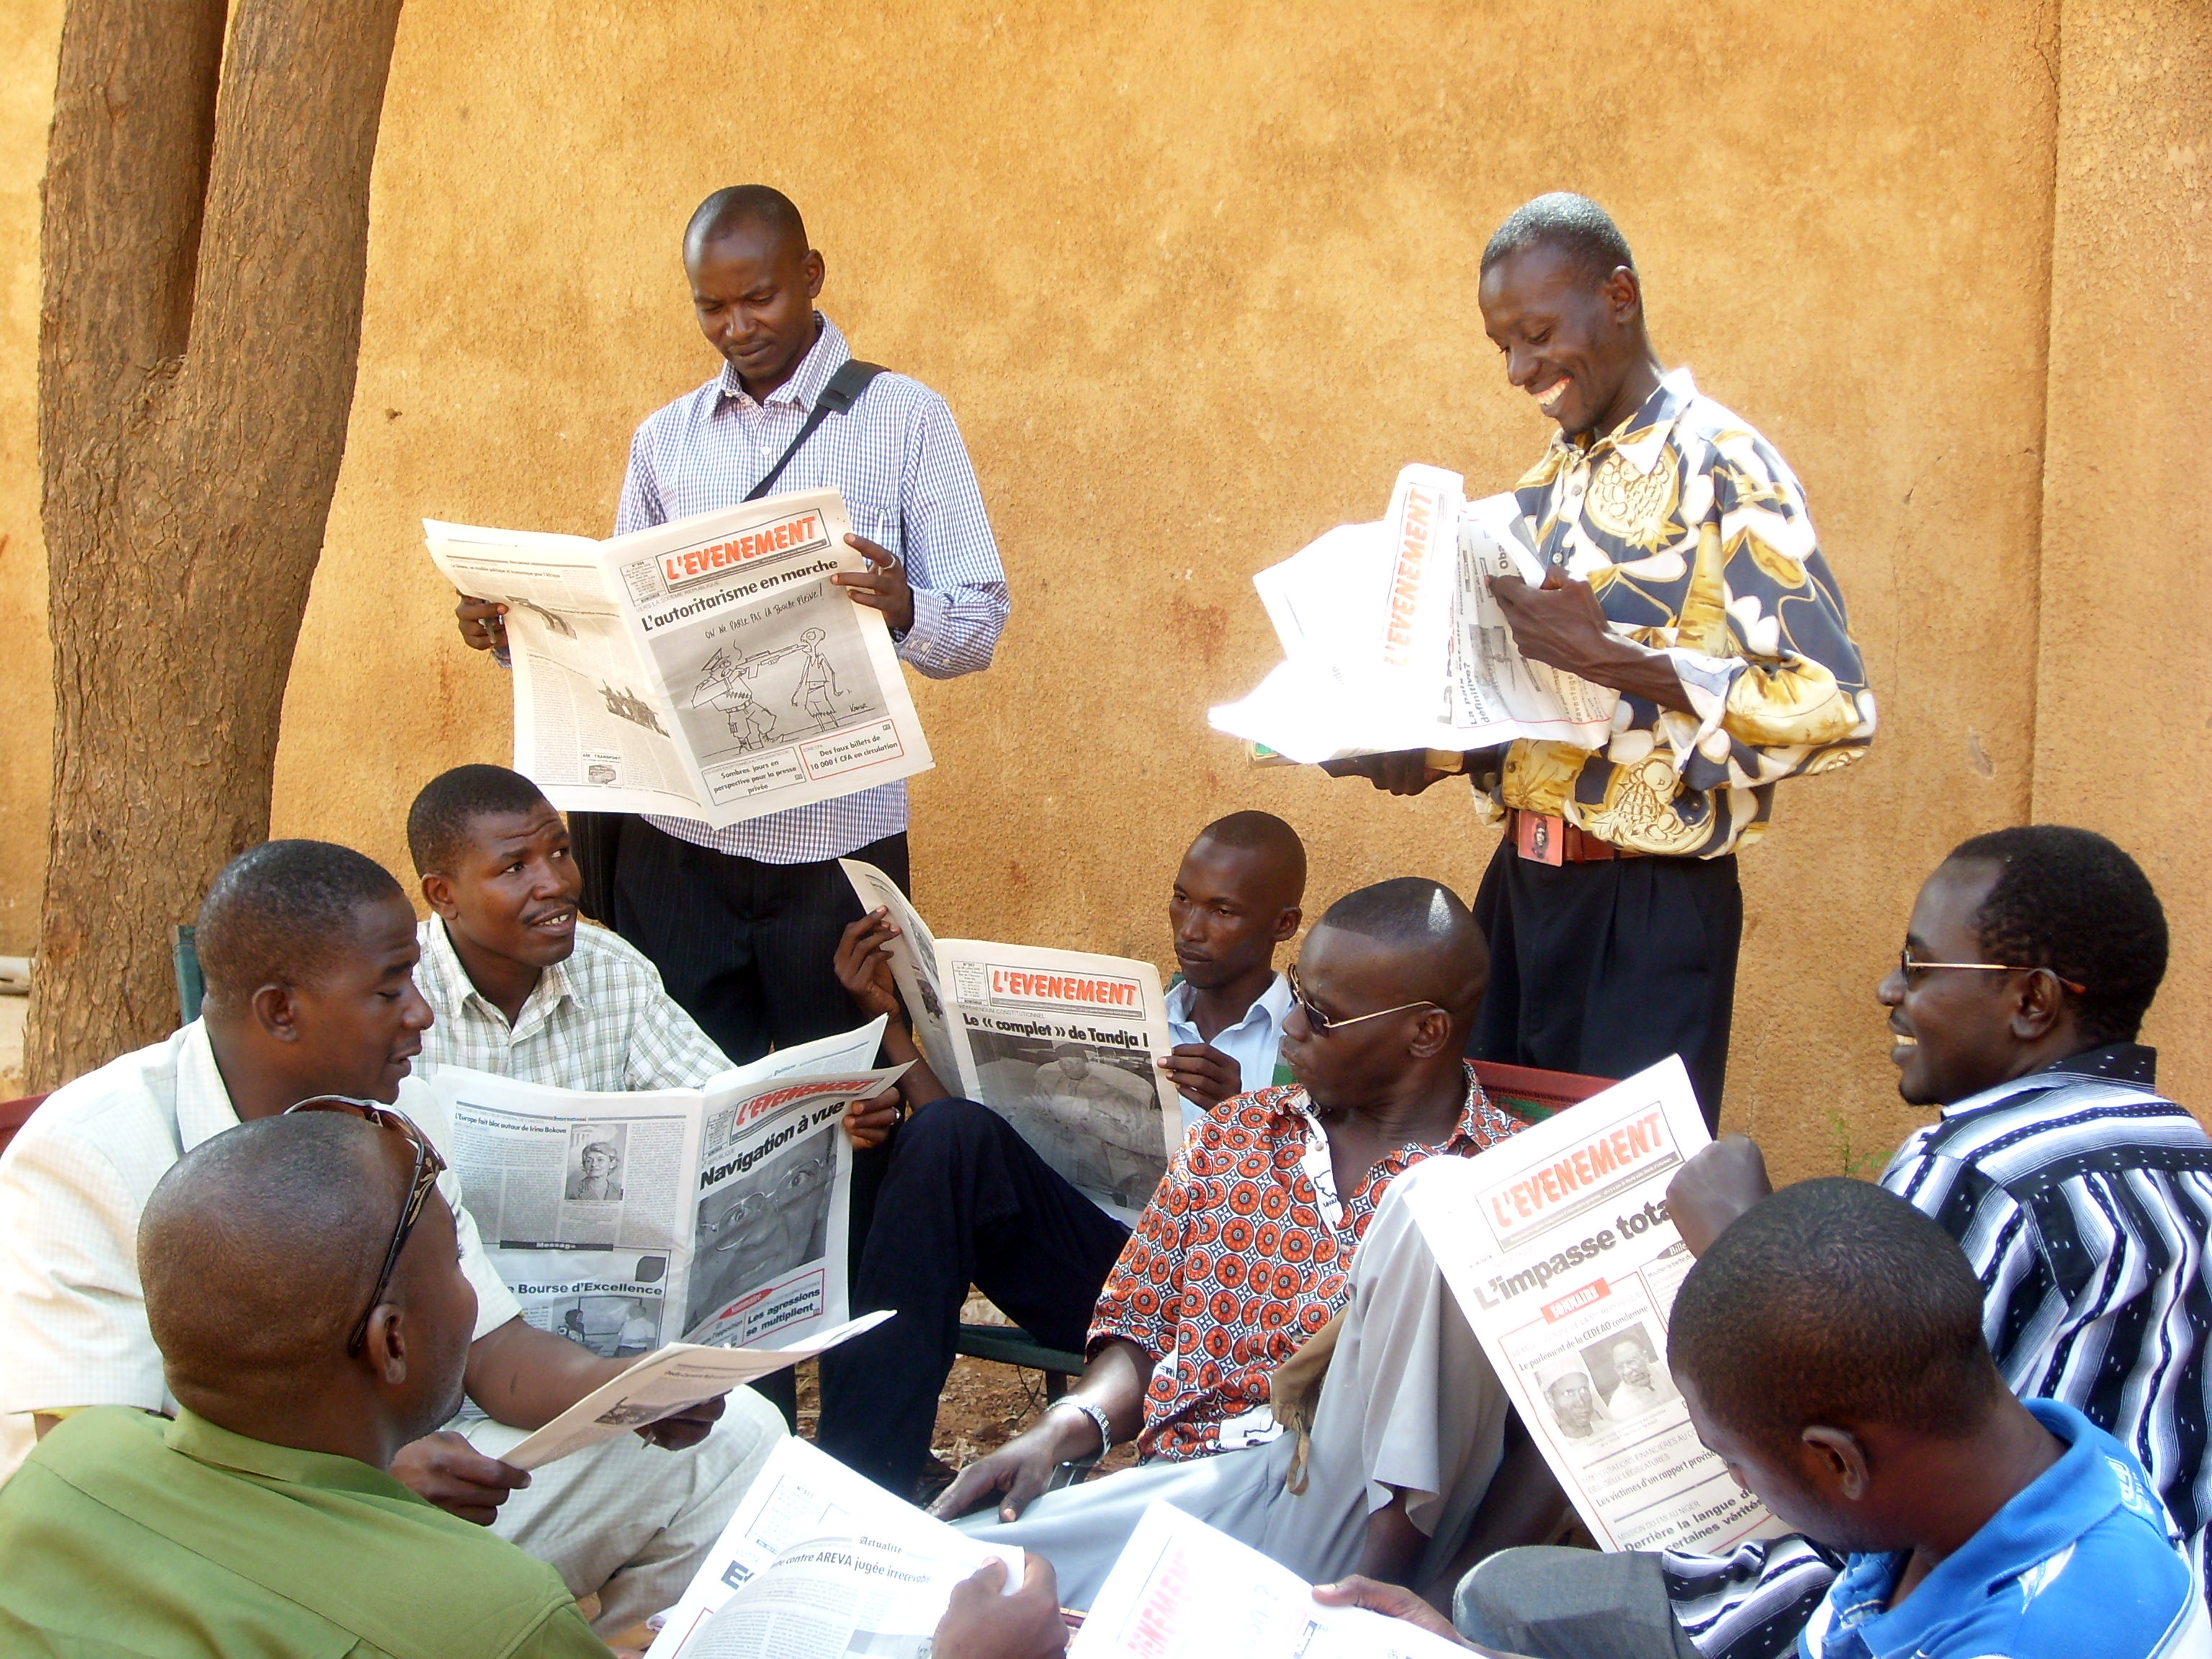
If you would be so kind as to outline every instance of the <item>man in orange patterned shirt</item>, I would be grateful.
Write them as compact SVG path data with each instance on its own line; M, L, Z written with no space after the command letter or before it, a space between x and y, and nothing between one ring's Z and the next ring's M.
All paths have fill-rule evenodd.
M1291 976L1295 1006L1284 1022L1281 1054L1297 1081L1223 1101L1185 1142L1105 1285L1091 1326L1085 1376L1033 1429L964 1470L937 1506L954 1516L998 1498L995 1517L975 1516L963 1529L1051 1559L1070 1605L1085 1605L1148 1503L1164 1499L1252 1544L1311 1580L1332 1580L1352 1571L1404 1583L1450 1559L1498 1462L1507 1405L1404 1205L1385 1203L1393 1187L1424 1158L1479 1153L1519 1127L1490 1102L1460 1055L1488 975L1483 938L1463 903L1439 883L1408 877L1360 890L1334 904L1310 934ZM1273 1418L1270 1381L1279 1365L1342 1312L1327 1386L1304 1446ZM1137 1468L1042 1496L1055 1467L1134 1435L1144 1460Z

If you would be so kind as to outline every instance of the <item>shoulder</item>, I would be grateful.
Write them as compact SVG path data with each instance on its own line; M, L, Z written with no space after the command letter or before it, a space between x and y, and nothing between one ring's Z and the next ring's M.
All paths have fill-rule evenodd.
M181 1152L175 1108L177 1064L185 1034L182 1030L167 1039L123 1056L56 1090L33 1114L0 1158L0 1170L14 1176L90 1158L125 1173L143 1173L147 1189Z
M719 372L701 385L677 397L645 417L636 428L636 441L647 444L664 435L683 428L712 410L713 404L721 387Z
M906 417L942 416L949 419L951 412L946 400L938 392L908 374L886 368L872 380L854 407L856 412L873 410L884 413L896 413Z
M1993 1181L2012 1188L2026 1182L2043 1185L2068 1174L2094 1169L2158 1168L2203 1170L2212 1166L2212 1140L2185 1108L2137 1087L2095 1079L2060 1074L1956 1106L1915 1140L1923 1156L1937 1156L1974 1165Z
M1978 1655L1997 1651L2022 1659L2083 1652L2085 1632L2095 1631L2094 1650L2112 1659L2146 1659L2212 1652L2212 1633L2206 1630L2206 1607L2186 1562L2166 1537L2163 1527L2130 1508L2120 1507L2048 1558L1995 1589L1982 1612L1938 1651Z
M1283 1138L1289 1125L1298 1121L1294 1099L1303 1092L1297 1085L1276 1085L1227 1097L1215 1105L1193 1130L1186 1145L1192 1152L1236 1153L1250 1150L1256 1145L1274 1143Z
M643 952L616 932L579 917L569 966L571 971L599 982L647 985L658 992L662 983L659 971Z

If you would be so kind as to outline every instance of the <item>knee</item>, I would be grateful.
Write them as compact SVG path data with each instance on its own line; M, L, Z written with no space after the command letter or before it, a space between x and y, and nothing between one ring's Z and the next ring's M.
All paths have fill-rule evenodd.
M1015 1133L1004 1119L987 1107L967 1098L948 1096L921 1108L898 1130L893 1150L893 1168L943 1164L968 1158L978 1148L991 1145L999 1136Z

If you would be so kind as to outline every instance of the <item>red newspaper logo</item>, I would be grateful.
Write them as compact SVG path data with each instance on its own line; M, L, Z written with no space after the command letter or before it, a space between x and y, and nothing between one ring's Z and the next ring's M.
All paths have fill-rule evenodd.
M690 586L761 557L829 543L820 513L811 510L699 548L668 552L659 556L662 576L672 591Z

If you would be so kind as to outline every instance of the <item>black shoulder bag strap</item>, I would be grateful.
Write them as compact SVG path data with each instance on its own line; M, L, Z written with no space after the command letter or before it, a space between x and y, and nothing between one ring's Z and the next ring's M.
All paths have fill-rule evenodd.
M614 903L615 873L624 814L574 811L567 814L574 858L583 880L579 908L586 914L611 927L615 925ZM793 458L830 412L846 413L877 376L887 371L882 366L850 358L833 374L799 433L765 476L744 499L749 501L765 497Z
M766 497L794 456L831 412L845 413L878 375L886 372L882 366L850 358L836 371L817 398L805 423L768 472L744 499L749 501Z

